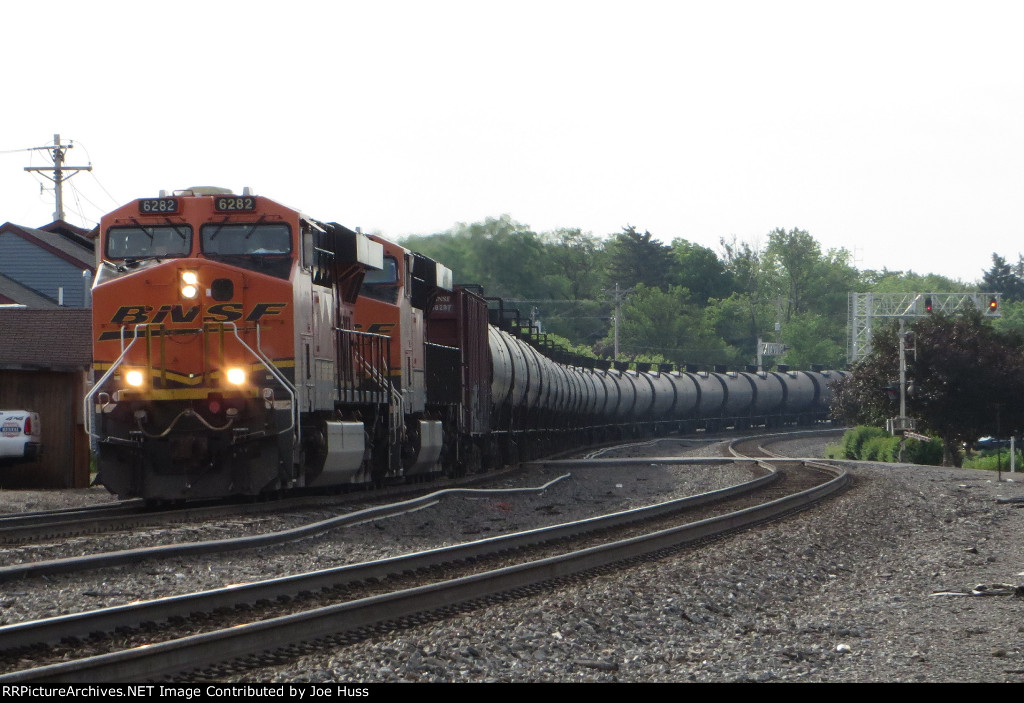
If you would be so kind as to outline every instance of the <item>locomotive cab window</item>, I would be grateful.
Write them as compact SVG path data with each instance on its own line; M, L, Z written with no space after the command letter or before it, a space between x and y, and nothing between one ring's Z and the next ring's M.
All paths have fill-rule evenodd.
M217 223L203 225L201 232L202 252L208 255L234 256L257 255L289 255L292 250L291 233L288 225L276 223L257 223L237 224Z
M396 303L398 299L398 267L397 260L390 256L385 256L383 260L383 268L379 270L370 270L366 272L360 292L361 295L385 302Z
M283 223L232 223L222 222L204 224L200 230L200 240L202 253L209 258L224 261L233 265L287 280L291 270L292 236L290 227Z
M133 225L112 227L107 231L106 244L106 256L110 259L136 259L186 257L191 253L192 229L189 225L165 225L153 226Z

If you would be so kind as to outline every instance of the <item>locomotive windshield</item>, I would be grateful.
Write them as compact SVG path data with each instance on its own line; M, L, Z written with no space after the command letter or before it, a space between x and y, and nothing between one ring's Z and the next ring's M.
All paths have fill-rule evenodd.
M398 299L398 267L397 260L390 256L385 256L383 260L383 268L379 270L370 270L366 272L360 292L361 295L392 304L396 303Z
M292 252L291 232L288 225L279 223L257 223L244 224L228 223L206 224L201 227L201 241L203 253L209 255L286 255Z
M365 275L363 281L363 285L390 284L397 283L398 279L397 274L397 262L395 258L387 255L383 260L384 265L382 269L378 270L368 270Z
M181 257L190 255L192 239L192 228L187 225L163 225L153 226L134 225L112 227L107 231L106 254L109 259L134 259Z

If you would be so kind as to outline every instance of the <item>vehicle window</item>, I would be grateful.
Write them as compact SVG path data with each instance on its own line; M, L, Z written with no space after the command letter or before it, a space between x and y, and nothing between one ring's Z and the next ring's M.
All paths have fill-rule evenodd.
M395 258L386 256L383 260L383 268L379 270L371 270L366 273L360 291L360 295L393 304L397 303L399 289L398 284L398 266Z
M139 225L110 227L107 232L106 247L106 256L110 259L168 258L188 256L191 252L192 234L191 226L182 224L150 226Z
M201 239L202 253L210 255L289 255L292 250L291 233L288 225L280 223L257 223L244 224L234 223L213 223L203 225L201 229Z
M394 257L385 257L383 261L384 265L382 269L367 271L364 278L364 285L387 284L396 283L398 280L398 271L397 262Z

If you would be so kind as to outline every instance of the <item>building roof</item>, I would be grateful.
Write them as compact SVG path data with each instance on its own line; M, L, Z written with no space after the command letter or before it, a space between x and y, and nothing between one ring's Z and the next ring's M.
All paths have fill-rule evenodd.
M33 308L58 308L57 302L28 287L0 273L0 304L21 304Z
M88 238L66 230L69 225L62 227L62 222L58 221L41 229L31 228L7 222L0 226L0 233L10 233L28 240L32 242L80 268L95 271L95 260L94 245L90 246Z
M91 366L92 354L91 344L92 338L91 310L83 308L58 308L54 309L0 309L0 369L45 369L57 371L87 370Z
M94 241L98 236L98 227L90 230L73 225L63 220L56 220L51 223L38 228L43 231L58 233L73 241L77 242L91 248L95 247Z

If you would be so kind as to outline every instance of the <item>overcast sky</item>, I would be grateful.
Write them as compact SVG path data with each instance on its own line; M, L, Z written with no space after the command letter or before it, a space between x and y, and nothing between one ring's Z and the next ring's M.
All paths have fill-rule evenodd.
M0 121L0 220L37 227L54 219L52 183L22 169L50 164L45 152L24 150L52 143L54 133L74 142L67 164L93 166L65 184L67 220L91 228L105 211L136 198L194 185L246 186L318 218L394 237L432 233L504 213L540 232L571 226L605 236L631 224L668 242L679 236L719 251L722 237L763 245L773 228L806 229L826 248L850 249L856 267L938 273L970 282L979 279L996 251L1014 262L1024 248L1024 39L1024 3L1014 2L785 2L596 1L264 2L8 2L1 11L3 106Z

